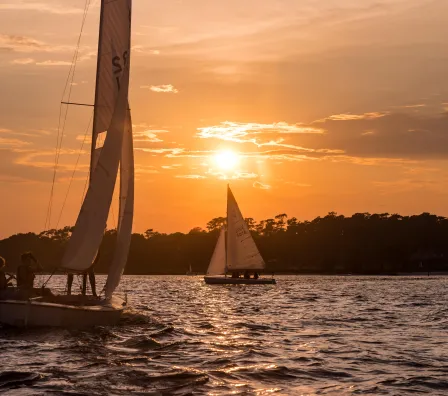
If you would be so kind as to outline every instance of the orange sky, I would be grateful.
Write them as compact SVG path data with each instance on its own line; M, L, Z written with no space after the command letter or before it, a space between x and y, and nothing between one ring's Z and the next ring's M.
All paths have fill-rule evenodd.
M225 213L225 186L229 180L245 216L260 220L284 213L305 220L334 211L347 215L357 212L384 212L410 214L428 211L448 216L448 78L448 2L444 0L218 0L134 0L133 39L130 100L133 115L137 179L135 230L187 231ZM0 239L14 233L43 230L51 185L58 120L59 104L79 31L85 0L49 0L3 0L0 4L0 198ZM78 212L87 175L88 145L84 147L64 211L60 212L91 112L89 108L70 108L57 182L51 226L73 225ZM99 2L93 0L83 36L71 100L90 103L93 99ZM222 169L213 156L224 149L239 153L238 165L232 169ZM117 211L116 204L109 221L112 227Z

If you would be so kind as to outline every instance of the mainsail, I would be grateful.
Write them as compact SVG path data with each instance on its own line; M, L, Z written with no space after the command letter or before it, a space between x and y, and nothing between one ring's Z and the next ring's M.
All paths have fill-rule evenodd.
M132 0L102 0L97 65L97 76L95 96L95 107L92 142L92 145L95 150L95 157L97 157L101 148L101 144L97 144L99 139L99 135L109 129L119 91L126 88L121 84L120 77L125 69L129 67L131 34L131 22Z
M265 263L256 245L234 197L229 187L228 186L227 203L227 270L261 270L265 268Z
M225 236L225 230L226 229L222 228L214 251L207 271L207 275L221 275L226 273L226 259Z
M115 255L120 263L112 266L111 271L119 274L118 281L108 282L112 285L119 281L126 257L129 244L126 240L132 229L132 213L126 217L127 213L133 212L133 156L129 154L132 149L132 129L130 118L128 100L131 26L131 0L102 0L98 55L97 78L95 101L94 126L92 140L92 150L89 187L62 262L62 267L68 270L81 272L87 270L92 264L102 240L106 226L120 161L125 170L125 175L122 171L121 194L126 194L126 199L120 201L120 215L119 236L122 235ZM100 134L105 134L104 140L98 138ZM132 174L132 181L128 178ZM132 172L130 165L132 160Z

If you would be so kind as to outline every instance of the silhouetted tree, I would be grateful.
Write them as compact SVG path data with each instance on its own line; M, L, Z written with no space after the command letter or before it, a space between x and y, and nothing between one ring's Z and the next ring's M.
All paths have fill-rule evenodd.
M383 213L376 214L356 213L348 218L331 211L325 217L318 217L311 221L300 221L294 217L289 218L284 213L257 223L252 217L245 220L267 264L267 271L305 273L344 273L385 274L403 271L425 271L448 270L448 222L446 218L427 213L411 216ZM218 238L218 230L225 224L226 218L218 217L207 222L207 231L199 227L192 228L187 234L179 232L166 235L148 228L143 234L133 233L125 274L184 274L191 264L194 270L205 272ZM15 270L20 261L20 254L24 251L33 251L48 272L60 265L66 244L74 227L46 230L38 235L31 233L15 235L0 241L0 255L6 258L8 270ZM115 229L106 231L100 249L100 259L96 267L96 272L106 272L113 258L117 234Z

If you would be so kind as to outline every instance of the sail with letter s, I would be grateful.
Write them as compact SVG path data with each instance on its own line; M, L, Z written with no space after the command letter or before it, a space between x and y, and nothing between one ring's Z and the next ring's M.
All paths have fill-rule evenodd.
M131 0L102 0L98 55L97 78L95 97L94 124L92 139L92 149L89 187L85 197L72 234L62 261L62 267L67 270L75 272L81 272L87 270L92 264L102 240L107 225L107 221L117 177L120 160L123 164L123 143L129 134L132 142L132 125L129 129L130 118L128 101L131 29ZM104 133L104 139L98 139L99 135ZM133 179L131 196L133 201ZM124 225L124 217L120 220Z

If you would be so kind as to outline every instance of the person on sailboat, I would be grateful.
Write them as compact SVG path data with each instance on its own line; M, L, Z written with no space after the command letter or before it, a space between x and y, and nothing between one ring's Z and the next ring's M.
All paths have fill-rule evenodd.
M0 291L4 290L5 289L9 286L9 280L14 277L11 275L10 274L8 279L5 272L6 262L4 258L0 256Z
M17 270L17 287L24 290L32 290L34 286L35 272L41 271L42 267L37 260L34 255L30 252L26 252L21 255L21 263Z
M86 296L86 287L87 275L88 275L91 288L93 296L97 297L96 288L96 283L94 271L94 267L97 262L98 262L99 258L99 251L92 265L88 270L88 272L83 274L83 281L82 294ZM69 273L68 275L67 273L67 294L71 296L71 292L73 280L74 276L73 273Z

